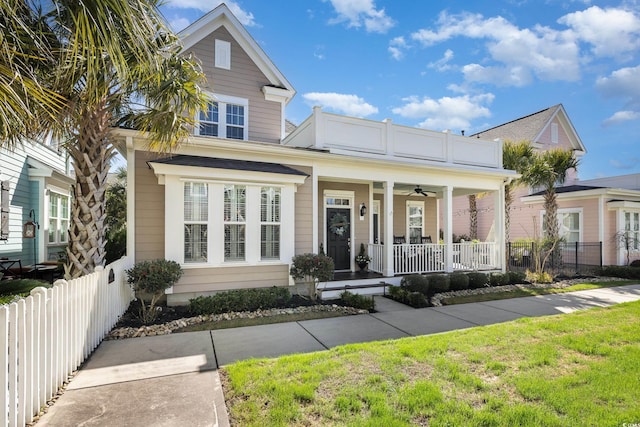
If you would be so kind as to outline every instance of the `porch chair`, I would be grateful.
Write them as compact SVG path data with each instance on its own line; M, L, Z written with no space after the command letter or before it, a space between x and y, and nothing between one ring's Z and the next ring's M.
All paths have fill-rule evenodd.
M395 236L394 234L393 239L393 243L396 244L405 244L406 242L405 236L404 235L400 236Z
M430 235L428 236L422 236L421 239L421 243L423 244L432 243L432 240Z

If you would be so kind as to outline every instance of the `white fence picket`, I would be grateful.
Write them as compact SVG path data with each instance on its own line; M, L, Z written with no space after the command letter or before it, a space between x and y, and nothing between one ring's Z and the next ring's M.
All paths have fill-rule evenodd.
M57 390L96 348L126 310L133 297L130 286L126 282L125 270L131 266L130 260L125 257L104 268L98 267L94 273L70 281L58 280L51 289L35 288L28 297L6 306L0 306L0 381L6 385L0 393L0 426L21 427L32 421L43 405L56 394ZM109 271L113 271L114 281L109 283Z

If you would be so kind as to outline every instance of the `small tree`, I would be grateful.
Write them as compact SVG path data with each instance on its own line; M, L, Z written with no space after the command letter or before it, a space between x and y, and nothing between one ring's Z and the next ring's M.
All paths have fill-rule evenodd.
M144 261L137 263L130 269L126 271L128 278L128 282L132 284L137 297L140 301L141 306L140 311L140 317L144 324L148 324L152 323L158 315L155 306L163 295L165 290L170 287L179 280L183 273L182 269L179 264L174 261L170 261L163 259L157 259L152 261ZM149 294L151 298L147 306L144 300L144 296L141 293Z
M299 255L293 257L290 271L290 275L296 280L301 280L307 284L308 292L311 299L315 301L317 297L317 283L320 281L328 281L333 277L334 267L334 262L332 258L322 254L307 253Z

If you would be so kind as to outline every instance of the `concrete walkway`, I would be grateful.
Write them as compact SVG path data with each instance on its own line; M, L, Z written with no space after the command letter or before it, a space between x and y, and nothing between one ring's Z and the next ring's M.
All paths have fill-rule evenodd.
M371 314L248 327L103 342L70 383L66 391L40 420L37 426L227 426L228 421L217 368L240 360L257 357L274 357L287 354L325 350L342 344L364 342L431 334L512 320L517 318L568 313L578 310L612 305L617 303L640 300L640 284L569 293L475 303L433 308L413 309L381 297L376 297L377 313Z

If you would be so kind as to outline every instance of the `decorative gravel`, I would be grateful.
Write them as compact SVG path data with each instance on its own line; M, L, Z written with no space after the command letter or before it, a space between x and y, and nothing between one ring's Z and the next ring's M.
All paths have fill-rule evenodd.
M164 335L170 334L177 330L189 326L203 323L239 319L247 319L268 317L281 315L317 312L338 312L344 315L366 314L369 311L348 307L333 305L326 305L304 306L293 308L259 310L252 312L233 312L214 315L203 315L179 319L163 324L135 327L124 327L113 329L104 340L114 340L149 336Z
M436 294L431 299L432 306L443 306L442 301L447 298L453 297L494 293L509 292L517 290L536 289L560 289L569 287L576 284L585 283L616 281L623 280L615 277L590 277L583 278L564 280L547 284L522 284L498 286L447 292Z

